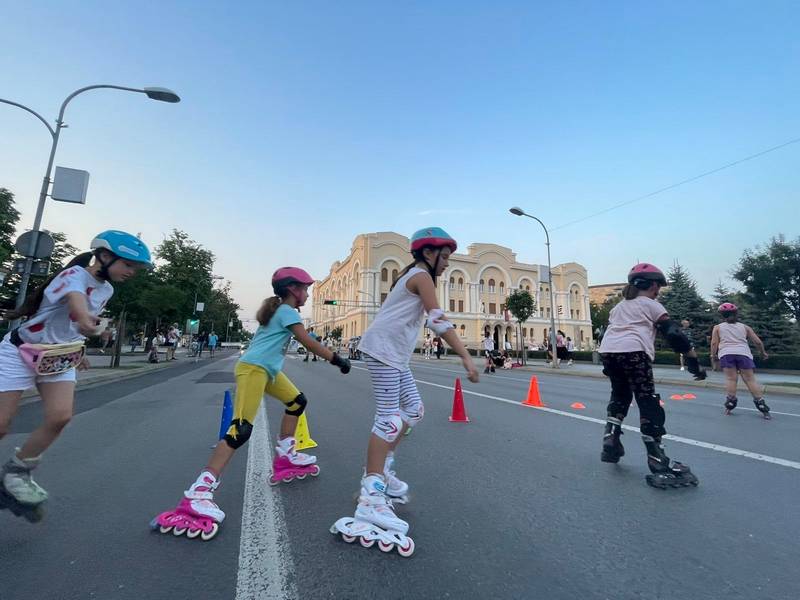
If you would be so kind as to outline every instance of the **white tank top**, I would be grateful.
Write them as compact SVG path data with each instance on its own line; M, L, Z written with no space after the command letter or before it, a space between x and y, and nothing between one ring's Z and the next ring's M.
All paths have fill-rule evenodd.
M415 267L399 279L383 304L372 323L364 333L359 344L359 350L388 365L403 371L408 368L410 357L414 351L424 318L424 310L421 298L407 289L406 284L410 278L419 273L427 273L422 269Z
M745 325L741 323L731 323L723 322L718 325L719 337L719 343L718 356L721 357L728 355L738 355L753 358L747 339L747 334Z

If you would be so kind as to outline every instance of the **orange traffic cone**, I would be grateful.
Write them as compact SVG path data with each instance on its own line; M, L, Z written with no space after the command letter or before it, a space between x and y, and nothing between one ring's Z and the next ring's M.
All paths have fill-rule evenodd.
M455 386L455 390L453 404L452 413L449 419L452 422L470 422L465 410L463 395L460 379L456 377Z
M570 405L572 409L584 409L586 408L584 404L579 402L575 402Z
M544 406L540 398L538 386L538 382L536 376L532 376L530 382L529 388L526 400L522 402L523 405L540 407Z

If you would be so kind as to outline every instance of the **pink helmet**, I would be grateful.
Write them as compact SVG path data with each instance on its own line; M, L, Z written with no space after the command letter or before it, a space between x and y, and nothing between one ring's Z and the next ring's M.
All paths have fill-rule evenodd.
M660 269L649 263L640 263L631 268L628 275L628 283L634 284L635 280L655 281L662 286L666 286L667 282L666 277Z
M314 279L304 270L296 267L282 267L275 271L272 277L272 282L273 290L276 295L280 295L281 290L292 284L297 284L310 285L314 283Z
M721 313L737 312L738 308L735 304L728 302L724 302L718 307L718 311Z

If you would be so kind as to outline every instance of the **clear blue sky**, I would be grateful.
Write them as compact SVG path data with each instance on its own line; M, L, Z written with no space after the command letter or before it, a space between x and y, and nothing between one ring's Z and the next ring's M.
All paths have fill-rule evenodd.
M26 104L53 120L62 99L75 88L95 83L170 86L184 98L177 106L149 101L142 96L112 91L89 92L71 103L56 163L92 172L87 206L48 203L43 226L64 231L81 247L99 229L114 227L141 233L153 247L176 226L216 252L219 273L230 279L247 318L265 294L272 269L291 262L323 278L333 260L344 257L358 232L392 230L407 234L426 225L442 225L462 243L493 242L511 246L523 262L545 263L543 236L535 222L511 216L506 209L518 204L553 227L800 136L800 39L797 35L800 7L796 2L571 2L567 3L499 2L64 2L4 3L0 96ZM800 143L634 205L552 232L553 263L574 260L588 267L592 284L620 280L636 260L648 260L667 268L677 258L708 293L745 250L779 233L796 238ZM0 184L15 192L25 228L30 226L50 141L42 125L20 110L0 104Z

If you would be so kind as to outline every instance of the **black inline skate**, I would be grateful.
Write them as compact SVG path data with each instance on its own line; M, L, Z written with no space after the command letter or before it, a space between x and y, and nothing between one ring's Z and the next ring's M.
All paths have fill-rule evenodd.
M756 408L758 410L762 413L764 419L771 420L770 410L768 406L764 400L762 396L761 398L755 399L753 401Z
M620 458L625 455L625 450L621 442L620 437L623 433L621 426L621 420L611 417L607 417L607 421L603 441L603 447L601 455L601 461L609 463L618 463Z
M648 466L652 473L646 476L647 483L653 487L661 489L697 486L699 482L688 466L678 462L672 461L666 456L660 438L643 435L642 438L647 450L648 458Z
M738 398L734 395L727 395L726 400L724 404L725 410L725 415L730 415L733 409L735 409L738 403Z

